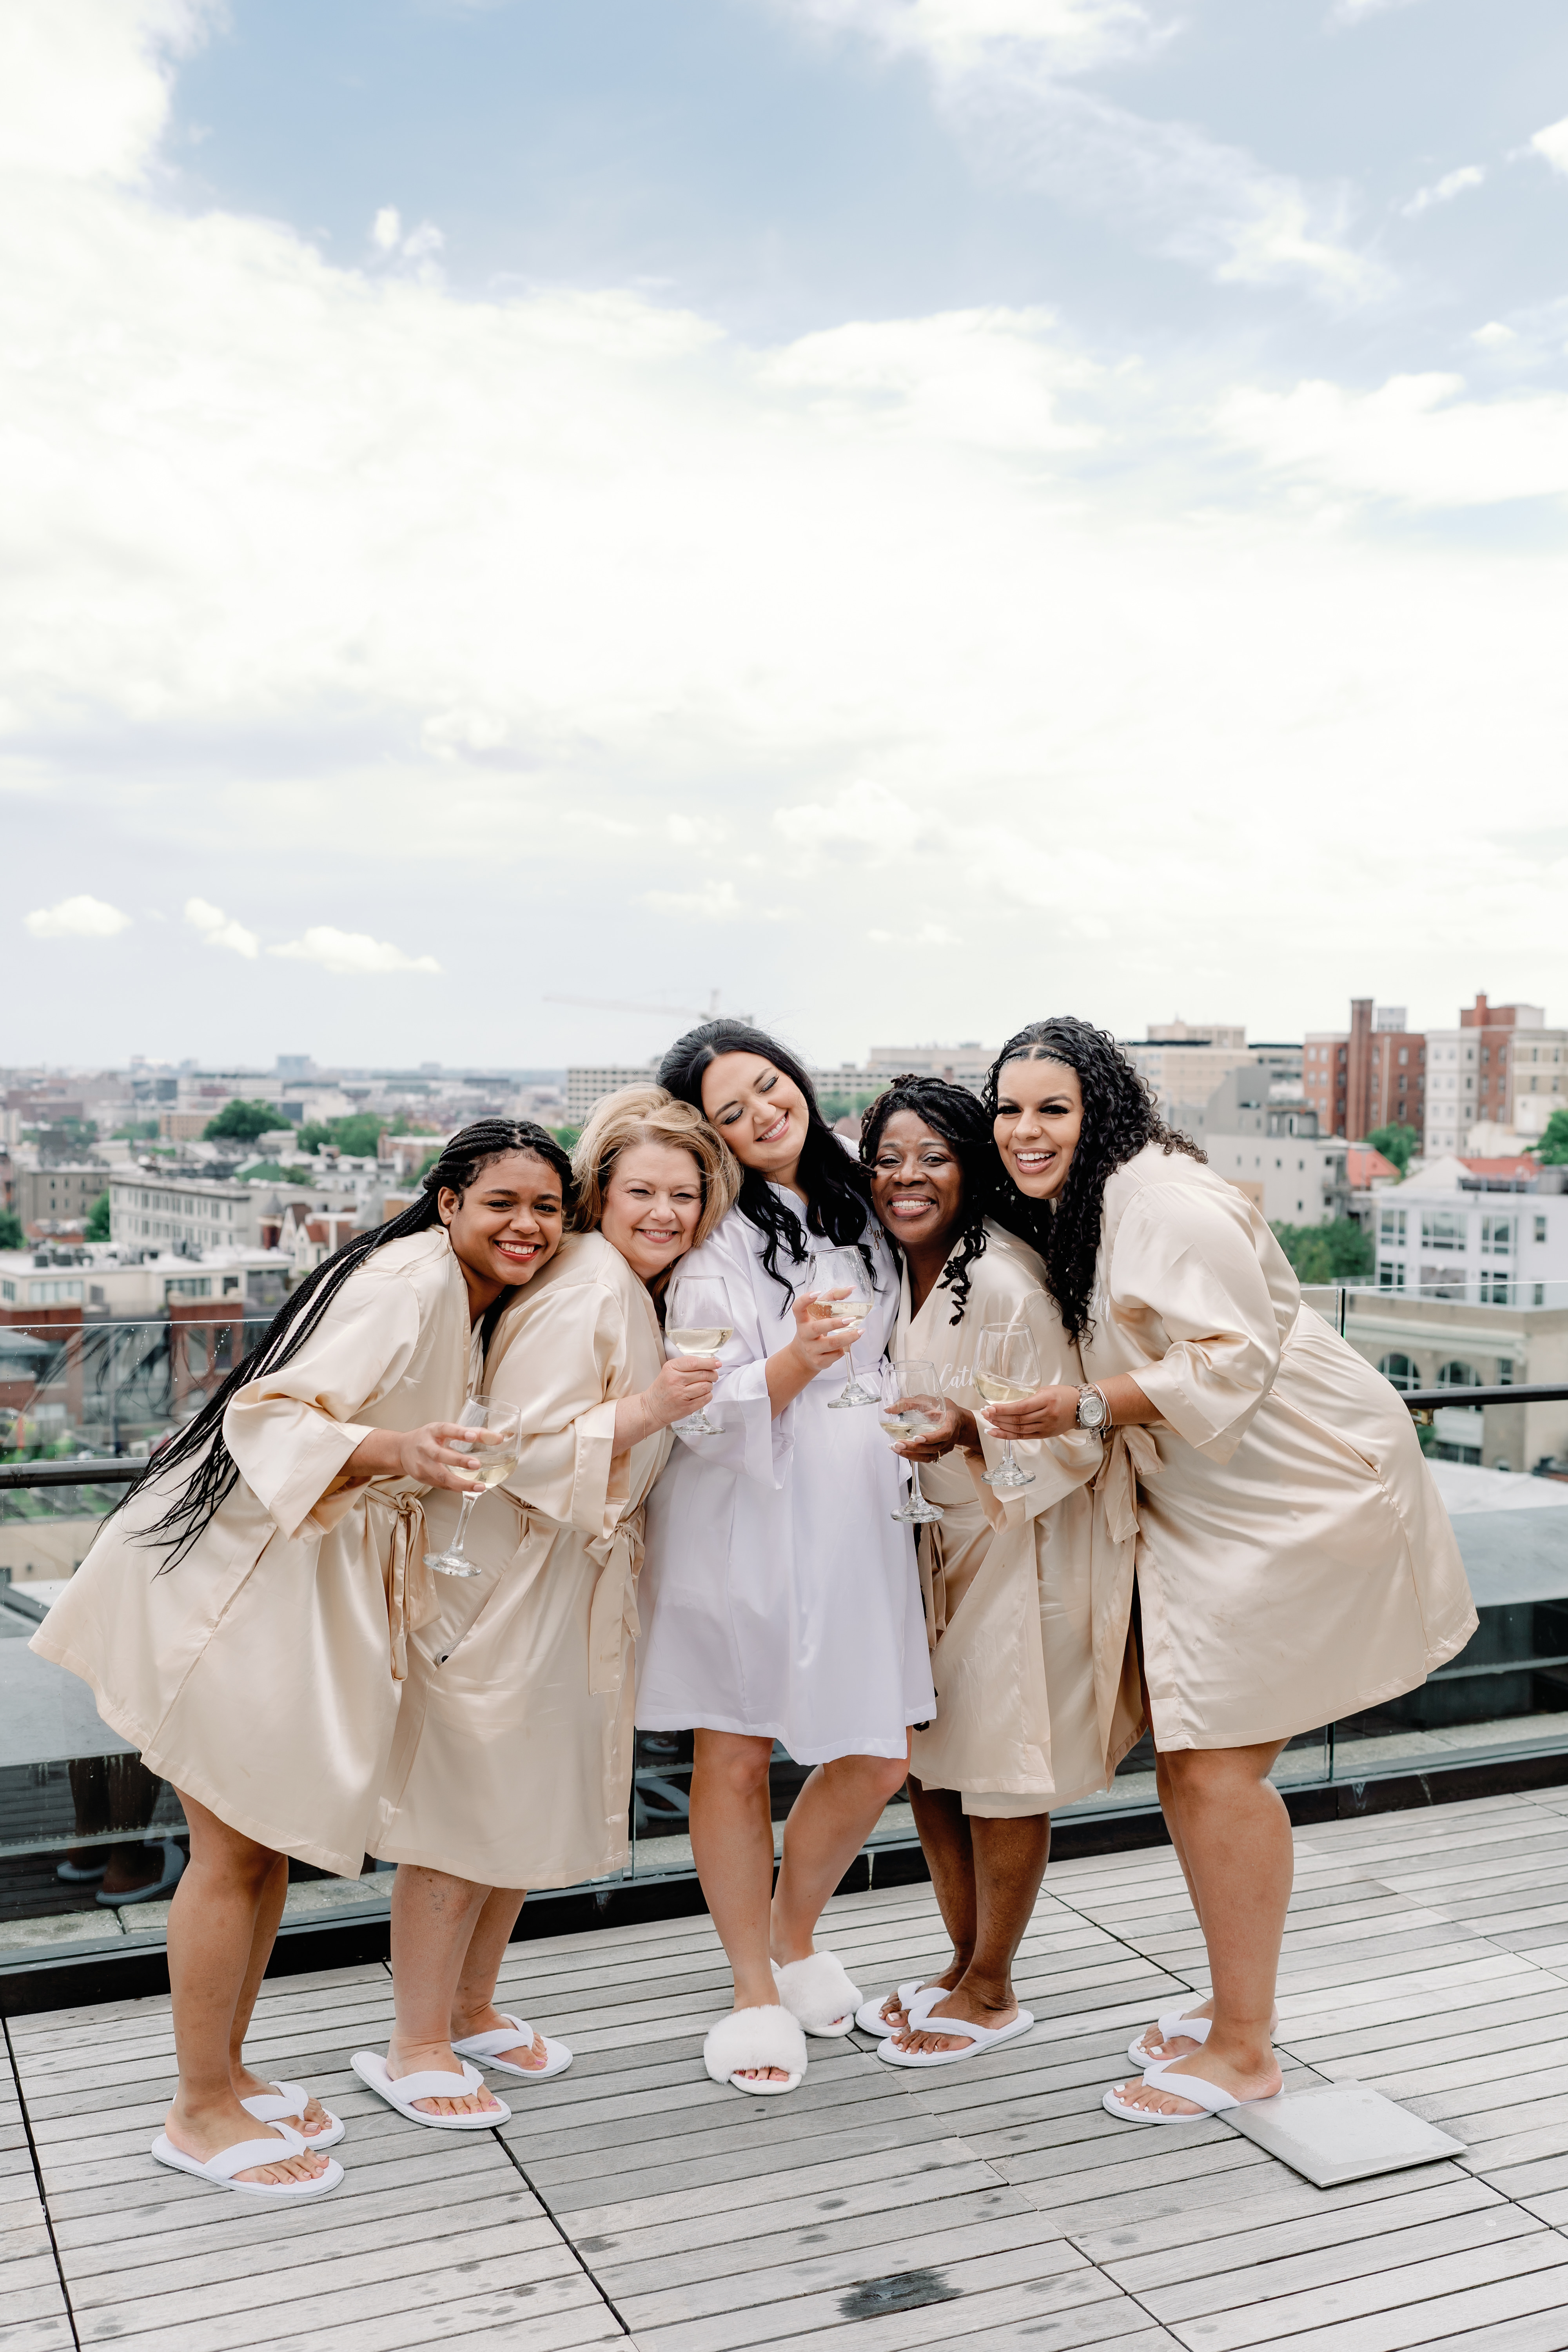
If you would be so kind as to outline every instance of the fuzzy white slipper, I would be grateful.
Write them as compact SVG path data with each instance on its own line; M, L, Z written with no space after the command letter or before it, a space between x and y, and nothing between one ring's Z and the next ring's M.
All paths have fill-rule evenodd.
M1220 2086L1194 2074L1170 2075L1169 2068L1178 2061L1150 2065L1144 2073L1142 2087L1164 2090L1198 2106L1203 2112L1194 2116L1137 2108L1123 2103L1118 2085L1107 2090L1102 2098L1103 2109L1119 2119L1143 2125L1188 2124L1206 2120L1209 2116L1243 2105L1266 2104L1281 2095L1279 2091L1261 2100L1241 2101Z
M825 1949L781 1968L776 1962L771 1964L780 2000L806 2032L822 2039L847 2035L856 2022L857 2011L865 1999L860 1988L854 1984L835 1954Z
M521 2065L500 2057L498 2053L531 2043L535 2040L535 2030L528 2022L510 2013L500 2012L506 2021L505 2026L454 2042L451 2046L458 2058L475 2061L527 2082L542 2082L564 2072L572 2064L573 2053L566 2044L542 2035L547 2060L542 2067Z
M900 2029L895 2028L880 2014L887 1996L880 2000L874 1997L860 2005L856 2013L855 2023L860 2030L881 2039ZM911 2000L922 1988L919 1979L900 1984L896 1989L896 1997L901 2009L907 2013Z
M279 2184L244 2182L235 2177L238 2172L279 2162L280 2158L304 2151L308 2145L298 2132L281 2124L267 2138L236 2144L221 2151L216 2158L204 2162L178 2150L163 2132L152 2143L150 2153L159 2163L187 2172L217 2187L247 2196L274 2200L293 2200L322 2194L335 2189L344 2179L342 2166L334 2158L329 2160L323 2172L313 2179Z
M351 2063L360 2078L406 2119L417 2125L442 2129L490 2129L510 2119L510 2109L500 2099L489 2109L456 2115L436 2115L415 2106L416 2099L468 2096L486 2089L479 2069L465 2061L459 2076L447 2071L429 2070L391 2078L385 2059L374 2053L362 2052L354 2053Z
M310 2095L306 2088L296 2084L279 2081L273 2084L270 2093L241 2100L246 2110L259 2122L297 2124L307 2147L318 2150L336 2146L346 2137L346 2126L339 2117L323 2108L328 2119L327 2129L313 2136L303 2134L302 2120Z
M797 2087L806 2070L808 2060L802 2026L790 2011L778 2004L731 2011L710 2031L703 2042L703 2063L710 2078L745 2093L764 2095L783 2095ZM748 2079L741 2070L760 2067L783 2068L786 2080Z

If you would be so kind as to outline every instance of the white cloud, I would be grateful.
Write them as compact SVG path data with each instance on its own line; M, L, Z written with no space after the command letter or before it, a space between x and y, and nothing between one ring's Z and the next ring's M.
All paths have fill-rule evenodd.
M1534 133L1529 143L1531 148L1543 157L1554 171L1568 174L1568 117Z
M1000 450L1047 452L1087 447L1100 438L1096 427L1060 417L1059 396L1092 385L1100 373L1060 337L1049 311L994 310L948 313L920 320L858 322L806 335L763 362L760 382L805 394L823 420L886 438L897 429L928 442L952 442Z
M1330 22L1342 25L1356 25L1373 16L1417 4L1417 0L1336 0L1330 13Z
M1486 323L1473 332L1470 340L1481 349L1493 352L1504 350L1519 340L1518 331L1500 321L1492 320Z
M726 923L742 920L775 919L772 912L741 898L731 882L727 880L713 882L695 891L650 891L644 894L644 903L661 914L691 918L704 921Z
M442 966L430 955L410 957L392 943L378 941L368 934L350 933L327 926L308 927L301 939L269 947L268 952L274 956L315 963L332 973L368 977L400 972L439 973Z
M51 908L35 910L24 917L24 927L34 938L105 938L114 936L131 925L132 919L110 904L86 894L67 898Z
M891 54L921 55L947 72L964 71L1010 55L1044 54L1058 70L1079 71L1145 49L1159 37L1152 11L1135 0L777 0L784 12L829 32L864 35Z
M47 0L30 5L13 0L0 11L0 169L67 179L142 177L167 117L173 60L195 49L219 12L220 0Z
M259 942L258 936L235 919L226 918L222 909L197 898L186 900L184 910L186 919L204 935L205 945L227 950L252 961L258 955Z
M1222 404L1215 420L1220 433L1274 468L1300 474L1340 491L1432 508L1456 508L1568 494L1568 394L1543 394L1481 402L1466 398L1464 378L1450 373L1394 377L1375 392L1361 394L1326 382L1308 382L1283 394L1259 390L1237 391Z
M911 797L875 781L858 780L845 786L829 803L805 803L774 811L773 825L794 847L815 852L830 851L838 845L850 845L890 855L907 853L937 827L932 814Z
M374 217L371 232L372 241L381 252L390 254L397 249L402 235L401 215L395 206L385 206L379 209Z
M1464 166L1452 171L1432 184L1417 191L1400 209L1405 217L1415 218L1429 209L1447 203L1462 193L1483 184L1487 175L1483 166Z

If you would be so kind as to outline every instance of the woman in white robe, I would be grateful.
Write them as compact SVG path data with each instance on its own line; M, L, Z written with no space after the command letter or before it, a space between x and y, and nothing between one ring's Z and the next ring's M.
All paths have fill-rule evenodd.
M89 1682L103 1718L179 1791L191 1833L191 1861L173 1901L167 1936L179 2091L153 2152L160 2160L249 2195L297 2196L335 2186L342 2168L320 2153L342 2129L296 2085L270 2085L244 2066L242 2042L283 1907L289 1854L346 1876L362 1870L407 1669L410 1638L436 1605L419 1497L431 1487L473 1487L458 1420L479 1353L483 1318L561 1236L563 1203L559 1148L539 1128L492 1119L464 1129L446 1146L419 1201L400 1218L353 1241L298 1288L268 1333L107 1524L32 1646Z
M715 1022L689 1034L665 1055L660 1082L709 1118L745 1171L739 1202L680 1271L723 1283L731 1328L714 1395L720 1435L682 1438L650 1499L637 1717L639 1728L695 1732L690 1816L693 1853L708 1906L735 1975L734 2011L707 2036L704 2061L712 2078L754 2093L788 2090L805 2069L804 2032L847 2032L861 1996L832 1953L815 1951L814 1931L823 1906L906 1774L908 1726L929 1717L934 1706L911 1531L895 1519L900 1480L873 1406L837 1409L851 1349L865 1375L879 1360L898 1311L897 1273L868 1204L865 1175L821 1118L805 1069L775 1042L739 1023ZM860 1248L876 1284L869 1314L858 1333L816 1299L816 1256L828 1246ZM774 1741L812 1769L787 1821L775 1895L768 1773Z
M495 1983L527 1889L577 1885L625 1867L633 1761L633 1659L645 1499L670 1449L669 1423L707 1402L717 1360L664 1360L658 1299L674 1265L719 1223L739 1188L736 1164L698 1112L650 1087L602 1098L574 1151L575 1230L505 1309L487 1352L487 1396L521 1412L518 1466L475 1506L464 1544L479 1574L445 1581L437 1612L411 1638L408 1678L371 1851L396 1865L391 1948L397 2027L386 2059L363 2053L353 2062L372 2086L421 2123L495 2122L495 2102L458 2095L409 2095L408 2077L460 2077L464 2061L535 2082L564 2070L570 2050L494 2005ZM446 1534L458 1505L439 1498L429 1509L432 1536Z
M1101 1465L1100 1442L1083 1431L1018 1448L1030 1485L998 1492L984 1478L1002 1458L973 1381L978 1336L989 1325L1015 1325L1032 1335L1044 1381L1079 1383L1082 1372L1033 1251L984 1213L995 1169L989 1117L972 1092L931 1077L897 1078L869 1112L861 1143L875 1213L900 1249L902 1282L893 1360L931 1366L947 1416L942 1427L895 1450L920 1464L922 1495L944 1515L920 1528L921 1577L936 1696L935 1719L912 1734L909 1788L915 1818L953 1951L950 1966L926 1981L917 2024L898 1990L860 2016L892 2064L954 2063L1029 2028L1012 1987L1011 1966L1035 1906L1049 1852L1051 1807L1103 1787L1141 1731L1135 1676L1100 1719L1092 1648L1093 1482Z
M1089 1386L1058 1385L991 1416L1001 1432L1048 1438L1076 1425L1100 1428L1110 1454L1101 1495L1110 1517L1137 1530L1134 1561L1096 1595L1096 1641L1113 1652L1136 1629L1165 1816L1206 1942L1214 1995L1184 2016L1172 2011L1132 2046L1148 2079L1106 2093L1110 2112L1137 2123L1172 2122L1277 2095L1282 2080L1270 2046L1274 1986L1293 1864L1289 1817L1267 1775L1289 1738L1410 1689L1464 1646L1478 1624L1457 1548L1405 1407L1384 1380L1301 1301L1296 1278L1259 1211L1161 1123L1142 1083L1105 1034L1067 1017L1032 1025L1008 1043L991 1076L995 1141L1012 1186L1013 1214L1037 1240L1066 1327L1077 1336Z

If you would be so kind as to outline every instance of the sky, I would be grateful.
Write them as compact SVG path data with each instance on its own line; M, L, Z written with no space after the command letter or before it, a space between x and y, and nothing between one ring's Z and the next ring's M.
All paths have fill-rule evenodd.
M0 914L6 967L0 1061L416 1064L539 1066L650 1056L714 991L823 1062L902 1042L996 1040L1032 1017L1072 1010L1128 1036L1175 1013L1277 1038L1342 1024L1352 993L1446 1026L1478 988L1567 1021L1568 12L1548 0L11 0L0 21Z

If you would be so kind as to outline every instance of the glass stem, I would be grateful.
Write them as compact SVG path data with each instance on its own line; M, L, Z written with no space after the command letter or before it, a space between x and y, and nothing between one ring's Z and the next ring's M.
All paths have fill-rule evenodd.
M918 1462L911 1459L910 1465L911 1472L911 1499L917 1507L923 1506L924 1500L920 1483Z
M454 1554L462 1555L466 1530L472 1510L479 1496L479 1493L469 1489L464 1494L460 1509L459 1519L449 1549Z
M1012 1441L1009 1436L1005 1441L1003 1461L1000 1466L1002 1475L1010 1479L1016 1471L1016 1465Z

